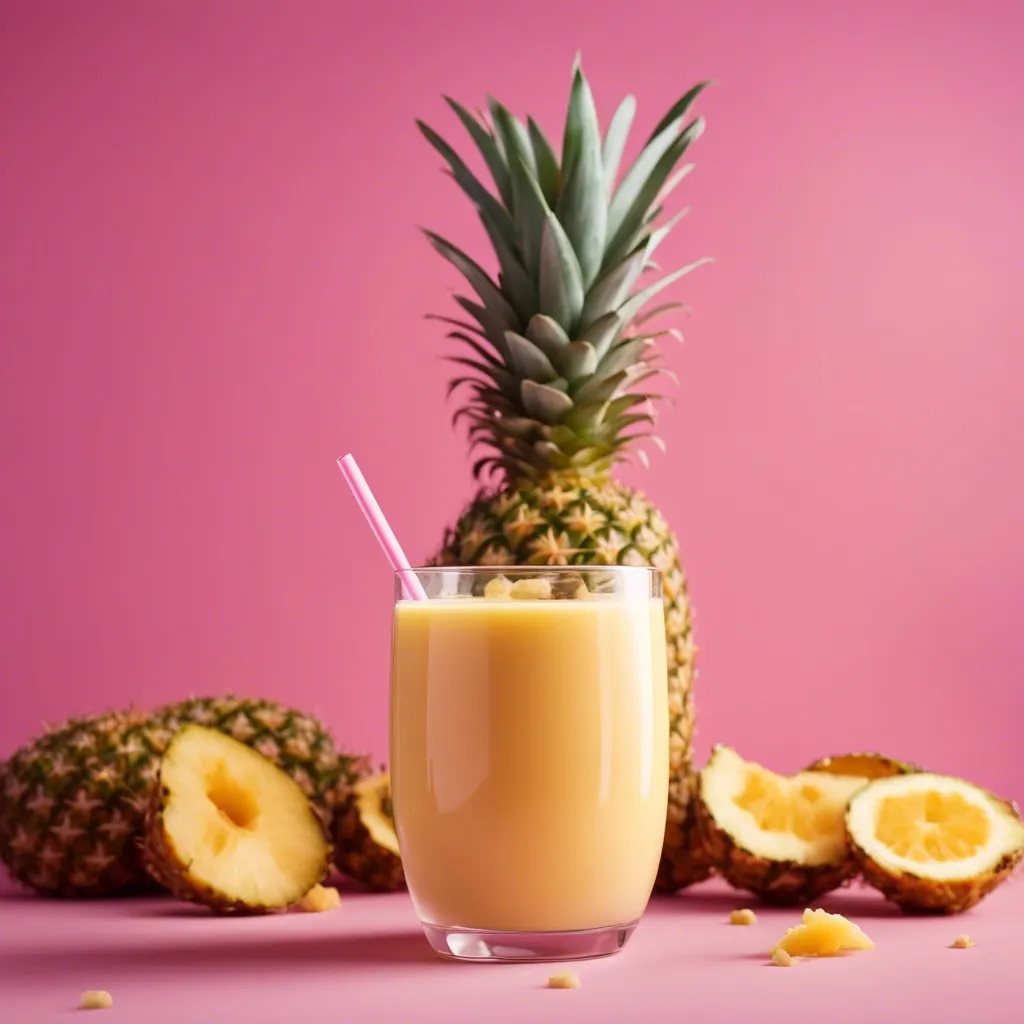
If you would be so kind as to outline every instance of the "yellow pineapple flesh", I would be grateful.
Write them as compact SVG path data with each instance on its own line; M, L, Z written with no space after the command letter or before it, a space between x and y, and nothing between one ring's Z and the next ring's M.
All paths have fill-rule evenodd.
M781 951L792 957L833 956L843 951L866 950L874 948L874 942L855 924L840 914L832 914L820 909L805 909L801 919L801 923L785 933L771 952Z
M259 753L218 731L198 726L186 726L176 734L161 762L159 786L147 826L145 846L146 865L153 877L178 897L222 910L257 912L284 908L297 902L328 874L330 851L322 825L298 784Z
M823 772L802 772L790 777L778 775L753 762L746 762L732 748L717 746L700 776L698 813L701 840L715 867L734 886L752 891L766 901L791 904L809 901L844 883L856 873L856 863L846 847L844 816L850 797L867 783L866 779Z
M957 913L972 907L1005 881L1024 857L1024 824L1015 805L961 779L922 772L878 779L853 796L845 816L850 848L866 879L892 901L907 911Z

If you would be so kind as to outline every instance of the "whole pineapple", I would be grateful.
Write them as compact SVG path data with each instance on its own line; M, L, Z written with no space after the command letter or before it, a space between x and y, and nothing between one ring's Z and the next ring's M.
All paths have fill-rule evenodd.
M494 180L496 193L486 188L442 137L420 121L420 130L446 161L454 178L475 205L499 264L496 280L461 250L432 232L426 233L434 248L464 275L477 298L455 297L469 319L436 318L454 327L449 336L467 347L454 361L468 371L451 381L450 393L464 387L469 398L454 419L466 421L472 448L484 449L473 468L475 478L490 478L446 535L436 564L642 564L662 569L668 649L671 769L669 814L658 888L670 891L703 879L710 873L693 832L691 743L694 723L692 695L696 656L686 584L675 539L661 514L644 496L613 479L611 472L645 436L657 444L652 378L669 372L657 364L656 339L674 331L647 327L652 318L682 304L674 302L643 312L655 295L706 260L701 260L640 285L642 275L657 270L652 255L682 214L656 227L666 196L692 167L676 165L704 128L701 117L685 122L688 110L708 82L693 86L662 118L621 180L617 175L636 106L632 96L622 101L602 138L590 88L576 60L560 158L532 117L523 125L501 103L489 98L490 122L447 100L478 148Z
M177 730L188 723L212 727L250 746L284 770L300 787L327 827L337 806L364 770L362 761L337 752L329 734L319 720L270 701L227 696L192 699L147 712L128 710L72 720L19 749L0 769L0 859L15 879L42 893L67 897L96 897L120 895L154 886L143 865L139 845L162 757Z

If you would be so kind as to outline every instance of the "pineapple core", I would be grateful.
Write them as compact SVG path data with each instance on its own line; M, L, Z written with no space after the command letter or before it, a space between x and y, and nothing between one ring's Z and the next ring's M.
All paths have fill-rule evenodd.
M966 859L978 852L989 841L992 827L984 809L970 802L957 792L918 791L885 798L878 808L875 830L877 840L897 855L919 863Z
M230 825L243 830L253 831L260 811L255 797L232 777L224 760L219 760L208 771L206 786L207 796L224 820Z
M858 926L839 914L830 914L823 910L805 909L801 919L801 924L787 931L772 950L773 955L779 949L792 957L821 956L832 956L846 950L864 950L874 948L874 944Z

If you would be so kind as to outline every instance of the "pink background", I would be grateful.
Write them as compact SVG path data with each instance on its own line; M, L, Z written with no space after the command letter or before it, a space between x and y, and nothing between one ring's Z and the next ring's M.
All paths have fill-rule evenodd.
M663 424L670 452L628 476L661 505L681 536L698 611L700 751L721 740L782 770L841 748L880 748L1024 797L1018 737L1024 674L1024 334L1022 316L1024 5L1016 2L704 3L521 0L517 3L53 3L31 0L0 10L0 429L4 451L0 559L0 756L51 720L133 700L144 704L223 689L278 697L321 713L345 744L385 755L390 577L333 463L352 449L413 558L426 557L471 489L463 441L449 430L441 331L422 314L450 310L455 276L414 229L422 223L482 253L476 219L412 124L418 115L467 150L442 91L474 106L490 91L559 134L574 50L580 48L604 119L627 90L639 97L638 142L682 90L704 75L720 81L700 104L710 128L693 152L698 170L680 191L694 210L662 251L666 268L708 253L719 259L674 292L693 306L685 346L670 353L683 385Z

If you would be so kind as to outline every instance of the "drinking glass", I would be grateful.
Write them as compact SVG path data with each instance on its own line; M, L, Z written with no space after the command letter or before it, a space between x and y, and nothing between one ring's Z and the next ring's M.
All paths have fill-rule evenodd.
M435 952L454 959L504 961L564 960L613 954L623 947L646 909L658 867L666 824L668 775L667 675L660 572L649 567L453 567L414 569L428 599L408 600L396 575L390 691L390 748L394 817L406 879L418 917Z

